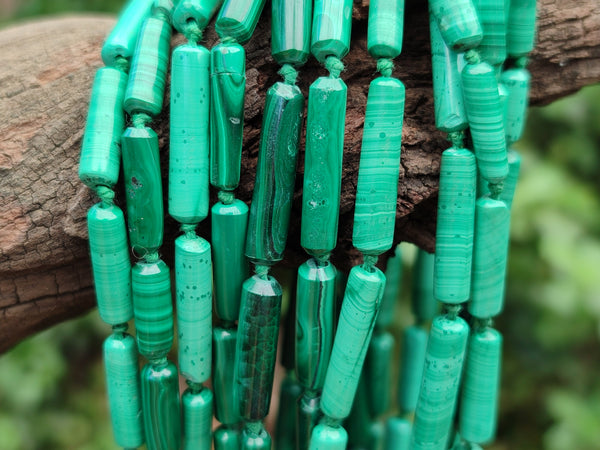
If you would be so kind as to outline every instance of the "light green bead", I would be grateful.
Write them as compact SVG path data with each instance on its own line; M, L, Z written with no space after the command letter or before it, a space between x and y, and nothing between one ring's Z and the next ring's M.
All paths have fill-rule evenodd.
M320 397L310 397L306 394L298 398L296 416L297 424L297 432L294 448L305 449L309 448L312 433L322 415L320 408Z
M536 0L510 0L510 6L508 22L507 41L507 48L508 54L512 57L525 56L534 49L536 22Z
M397 399L399 408L402 413L410 413L414 412L416 408L422 381L428 338L427 332L424 328L417 326L410 326L404 331L401 355L400 373L398 378Z
M251 37L255 29L265 4L265 0L225 0L214 25L218 35L222 38L232 38L241 44L246 43Z
M504 122L507 142L509 146L520 139L525 125L529 91L531 77L527 69L519 68L515 68L504 71L501 76L501 82L506 86L508 93Z
M472 0L429 0L429 7L430 13L435 17L443 38L449 47L458 52L477 47L481 41L483 34L476 10L473 4Z
M396 417L392 417L386 421L385 442L384 450L410 450L410 440L412 429L411 423L405 419Z
M242 431L241 442L241 450L271 450L272 441L270 436L265 429L261 427L259 431L251 430L246 428Z
M279 405L276 424L275 441L275 447L279 450L293 450L296 438L296 407L303 390L301 386L292 372L288 372L282 382L280 387L279 396Z
M478 49L483 59L492 65L498 65L503 63L506 58L506 42L508 7L508 0L473 0L483 31L483 37Z
M319 424L314 429L311 437L309 450L345 450L348 442L348 433L340 426L336 426L336 427L324 424Z
M340 59L344 57L348 52L350 47L350 43L352 20L352 0L315 0L313 12L313 23L311 41L311 52L319 62L323 63L328 56L334 56Z
M181 400L182 404L183 424L183 444L182 448L185 450L210 450L212 442L212 433L213 395L210 389L204 388L199 391L194 391L188 388L184 393Z
M241 431L236 428L230 428L222 426L215 430L214 435L214 446L215 450L239 450L241 445Z
M172 15L175 8L174 1L177 2L177 0L154 0L153 10L152 13L153 17L157 17L166 22L171 23L172 19Z
M435 254L427 252L419 248L413 270L413 277L411 297L412 303L412 310L416 318L417 323L422 323L433 319L436 314L438 309L438 305L433 294Z
M271 45L272 48L271 53L276 62L281 65L286 64L290 64L296 66L303 65L310 55L310 46L312 15L312 0L272 0Z
M404 16L404 0L371 0L369 7L367 46L368 51L373 58L394 58L401 54L403 40Z
M367 382L367 396L369 409L371 416L375 418L387 412L390 406L393 354L395 346L394 336L388 332L376 332L372 336L367 355L364 372Z
M391 326L394 320L396 305L399 298L402 287L403 266L400 246L397 245L394 256L389 258L387 262L387 267L385 273L386 279L386 283L381 304L379 313L377 317L375 326L377 330L384 330Z
M217 10L222 5L223 0L179 0L179 1L173 13L172 21L174 26L180 33L184 33L187 24L191 21L195 21L200 29L204 29L208 24L210 20Z
M234 383L234 370L237 332L235 328L230 329L218 328L214 328L213 333L213 368L212 381L215 397L215 417L222 423L226 425L231 425L235 424L241 420L238 411L238 405L235 401L232 387Z

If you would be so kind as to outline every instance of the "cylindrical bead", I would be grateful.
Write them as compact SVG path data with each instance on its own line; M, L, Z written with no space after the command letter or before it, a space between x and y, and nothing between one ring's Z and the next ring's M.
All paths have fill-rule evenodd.
M235 328L231 329L215 328L213 331L213 368L212 381L215 397L215 417L222 423L226 425L233 425L240 421L238 410L238 406L235 401L232 388L234 381L234 372L237 332Z
M313 430L310 442L309 450L345 450L348 442L348 435L345 429L340 426L331 426L323 423L316 426Z
M218 35L222 38L232 38L241 44L246 43L251 37L255 29L264 6L266 0L225 0L214 25Z
M435 253L429 253L424 250L419 248L413 270L413 277L411 298L412 302L412 311L416 318L417 323L422 323L433 319L437 312L438 306L433 293L434 279L434 275Z
M254 430L249 430L248 428L244 428L242 432L241 441L241 450L271 450L272 441L270 436L266 430L262 428L257 432Z
M534 49L536 21L536 0L511 0L508 19L507 36L507 51L510 57L515 57L525 56Z
M268 90L266 97L254 188L248 223L245 255L255 264L271 265L282 259L287 238L294 188L300 133L303 118L304 98L299 88L295 85L278 82Z
M472 0L477 11L479 19L483 32L483 37L478 49L483 59L492 65L498 65L503 63L506 58L506 40L508 11L507 10L509 2L505 0Z
M236 428L230 428L225 426L221 426L215 430L214 435L214 446L215 450L239 450L241 445L241 431Z
M301 245L311 256L317 257L329 254L335 247L337 240L344 138L347 86L340 78L320 77L310 86L308 103L306 133L305 165L303 185L302 210Z
M112 187L117 183L120 166L120 139L124 129L125 120L122 105L128 76L122 71L108 67L103 67L96 72L91 95L86 125L82 143L79 167L79 177L83 183L92 189L102 186Z
M397 417L392 417L387 420L385 434L385 450L410 450L410 440L412 429L411 423L405 419Z
M416 408L422 381L428 339L428 335L426 330L418 326L411 326L404 330L401 357L400 372L398 382L397 399L399 408L402 413L412 413Z
M516 150L510 149L508 153L509 173L504 182L504 186L499 198L506 204L509 210L511 209L518 181L521 163L521 156Z
M386 279L386 283L381 304L379 313L377 317L375 326L377 330L384 330L391 326L394 321L396 305L402 289L402 282L403 268L401 251L399 246L396 246L395 255L387 260L387 267L385 273Z
M360 266L355 266L351 270L349 275L331 357L325 380L321 402L321 407L324 414L335 419L343 419L349 415L373 329L375 320L385 285L385 276L379 269L373 268L371 272Z
M370 54L374 58L394 58L401 54L403 39L404 11L404 6L405 0L370 0L369 9L367 43L367 47Z
M180 33L184 33L187 24L191 21L195 21L200 29L204 29L208 24L211 18L222 4L223 0L180 0L177 5L173 13L172 21L174 26Z
M311 52L319 62L323 63L328 56L334 56L340 59L344 57L348 52L350 47L350 43L352 19L352 0L315 0L313 12L313 22L311 38Z
M276 426L275 437L275 448L285 450L291 450L295 448L294 445L296 437L296 405L298 400L302 393L302 387L298 382L292 372L287 373L281 384L279 395L279 403Z
M404 85L397 79L389 77L378 77L370 83L365 117L356 196L353 231L353 244L361 253L369 255L378 255L390 249L393 241L396 213L396 209L405 95Z
M187 389L181 398L183 419L183 450L210 450L212 442L212 425L213 403L213 395L210 389L204 388L197 392Z
M395 344L394 338L391 333L387 332L376 333L372 336L366 359L365 372L367 383L367 397L369 409L371 416L375 418L383 414L389 409L390 403L393 355Z
M154 0L153 10L152 13L153 17L158 17L165 21L172 23L172 15L174 11L177 0Z
M525 123L528 104L528 98L530 83L530 75L528 70L523 68L515 68L504 71L501 76L501 81L507 89L508 95L505 111L504 125L505 127L506 139L509 145L519 140L522 135Z
M429 0L429 7L430 13L434 16L436 20L443 38L449 47L458 52L464 51L478 46L481 41L483 34L476 10L473 4L472 0Z
M312 0L272 0L271 45L271 53L276 62L281 65L286 64L297 66L304 64L310 55L310 46L312 15Z
M367 387L368 382L363 371L358 385L350 414L343 423L344 427L348 432L348 444L350 448L370 449L373 441L370 431L372 422L369 406Z
M314 428L322 415L320 409L320 397L310 397L303 395L298 399L296 415L297 427L297 432L295 441L296 445L294 448L304 450L309 448L311 436Z

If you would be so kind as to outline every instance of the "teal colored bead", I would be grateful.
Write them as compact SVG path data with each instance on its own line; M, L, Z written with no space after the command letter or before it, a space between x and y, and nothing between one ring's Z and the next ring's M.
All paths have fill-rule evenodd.
M379 77L372 81L369 88L364 125L355 206L353 232L353 245L362 253L368 255L379 255L392 247L395 226L398 183L405 95L404 85L397 79L389 77Z
M442 36L447 45L455 51L460 52L477 47L482 39L483 33L476 9L473 4L472 0L429 0L429 11L435 18Z
M177 0L154 0L153 10L152 13L153 17L156 17L169 23L173 22L172 21L172 15L175 8L174 1L177 2Z
M241 445L241 431L236 428L230 428L222 426L215 430L214 435L214 446L215 450L239 450Z
M138 360L137 351L134 338L128 334L116 333L105 339L103 350L106 381L112 427L117 445L127 448L136 448L144 444L144 432L142 420L142 406L139 381Z
M424 328L417 326L410 326L404 331L401 355L400 373L398 378L397 399L399 408L402 413L410 413L414 412L416 408L422 381L428 338L427 332Z
M179 370L187 379L197 383L202 383L209 379L211 374L212 332L212 278L211 245L205 240L197 236L182 235L175 240L175 275L178 344Z
M477 11L483 32L483 37L478 49L483 59L492 65L498 65L503 63L506 58L506 42L508 7L508 0L472 0Z
M345 450L348 442L348 433L340 426L331 426L323 423L316 426L313 431L310 442L309 450Z
M241 450L271 450L272 441L270 436L264 428L262 428L262 424L259 432L246 428L242 431L241 442Z
M299 88L294 85L278 82L268 90L266 97L254 188L248 223L245 255L255 264L271 265L282 260L288 233L289 220L293 197L299 143L304 107L304 98Z
M310 86L307 113L305 160L302 201L301 245L312 257L322 257L329 254L335 247L337 240L343 152L347 89L346 85L340 78L320 77Z
M434 270L434 295L437 300L445 303L456 304L469 300L471 273L477 173L475 159L472 153L465 149L450 148L443 152L440 171L440 183L438 205Z
M467 353L467 358L463 381L460 408L460 432L462 437L468 441L476 443L487 443L494 439L496 430L497 414L498 408L502 343L502 337L499 332L491 328L486 328L472 334L469 339Z
M334 56L341 60L348 52L350 47L350 43L352 20L352 0L315 0L313 12L313 24L311 38L311 52L319 62L324 63L327 56Z
M138 262L132 269L132 287L137 341L139 353L149 360L164 358L171 348L173 340L173 317L170 282L170 272L168 266L161 260L150 263Z
M245 79L245 50L240 44L227 42L215 45L211 50L211 97L210 120L210 181L213 186L222 190L234 190L239 184L244 117Z
M295 442L296 446L293 448L302 449L309 449L310 441L313 430L322 416L320 408L320 397L311 397L304 395L298 399L296 415L297 425L297 432Z
M125 120L122 105L125 90L127 83L127 75L122 71L107 67L99 69L96 73L92 90L86 125L83 138L79 166L79 177L83 183L92 189L102 186L113 187L117 182L119 175L121 151L120 146L120 139L124 129Z
M215 24L216 31L220 38L232 38L241 44L246 43L251 37L255 29L265 4L265 0L225 0L217 18Z
M106 66L115 66L116 62L119 57L130 59L134 53L139 33L143 23L150 15L153 4L153 0L130 0L125 6L120 15L115 26L110 33L103 45L101 53L102 60Z
M419 248L413 270L413 277L411 297L412 303L412 311L416 318L417 323L423 323L432 320L437 313L438 309L438 305L433 294L435 254L427 252Z
M404 0L370 0L369 9L367 43L367 48L370 55L374 58L394 58L401 54L403 39L404 11Z
M150 17L145 21L140 33L137 46L132 61L123 107L131 115L138 113L144 113L154 117L162 111L165 84L170 52L171 25L163 20Z
M294 445L296 437L296 405L298 400L302 393L302 387L298 382L292 373L287 373L281 384L279 395L279 405L277 417L275 437L275 447L279 450L291 450L295 448Z
M429 336L422 383L416 410L410 449L420 450L425 449L445 449L449 436L456 404L469 330L467 323L461 318L450 319L445 316L438 316L433 321Z
M237 423L241 420L238 411L238 405L235 401L232 388L234 381L234 372L237 330L235 329L214 328L213 333L213 368L212 381L215 397L215 417L222 423L226 425L232 425Z
M319 262L314 259L310 259L299 267L298 272L296 298L296 344L295 349L296 365L296 372L299 382L308 390L317 392L322 389L332 348L335 329L335 313L336 269L330 262Z
M369 410L372 417L377 417L387 412L390 406L391 387L393 355L395 344L394 338L391 333L387 332L376 333L372 336L368 351L366 358L365 368L365 372L367 383L367 395Z
M210 85L209 79L210 67L210 53L205 47L188 44L177 47L173 52L171 70L169 173L169 185L168 196L169 214L180 223L192 224L200 222L208 216L209 196L209 148L210 144L209 133Z
M310 46L312 15L312 0L273 0L272 3L271 41L272 55L276 62L281 65L286 64L297 66L303 65L307 60L310 55Z
M157 134L152 129L146 128L126 128L121 140L123 153L123 167L125 182L128 227L130 243L134 251L142 257L149 253L155 252L162 244L163 238L163 208L162 185Z
M531 77L527 69L519 68L515 68L504 71L501 76L501 81L508 90L508 96L506 105L504 122L507 141L509 146L520 139L525 125L529 91Z
M115 205L105 206L101 202L91 207L87 215L88 225L88 231L93 277L99 313L102 320L111 325L116 325L128 322L133 316L133 306L131 292L131 268L124 217L122 211Z
M343 424L344 428L348 431L348 446L351 448L370 449L373 440L370 434L372 422L369 410L368 389L365 375L363 372L358 385L350 414Z
M199 391L200 392L187 389L184 393L181 400L182 404L183 424L183 444L182 448L185 450L210 450L212 442L212 424L213 402L213 395L210 389L204 388Z
M391 326L394 320L396 305L399 298L402 287L402 281L403 267L400 247L397 245L394 256L389 258L387 262L387 267L385 273L386 279L386 283L381 304L379 313L376 322L376 330L384 330Z
M234 395L239 406L239 414L247 421L260 421L268 414L271 396L278 337L282 292L281 287L275 278L267 275L263 277L255 275L244 282L242 290L235 365Z
M504 302L504 291L510 229L510 212L504 202L487 197L483 197L477 200L475 220L475 237L473 253L473 270L471 290L471 300L468 307L470 314L478 318L486 318L493 317L502 311Z
M151 450L169 450L178 449L180 445L182 427L181 420L177 367L171 362L166 360L158 364L149 363L144 366L141 372L141 387L143 406L143 415L147 448Z
M325 380L321 402L321 408L324 414L335 419L343 419L349 415L373 329L374 324L385 286L385 276L379 269L373 268L371 272L360 266L355 266L351 270L349 275L331 357Z
M399 417L392 417L387 420L385 434L385 443L384 450L410 450L410 441L412 429L411 423L407 420Z
M509 55L514 58L526 55L533 50L535 40L536 18L536 0L510 0L507 35L507 50Z
M180 0L174 10L172 19L173 25L180 33L184 33L187 24L191 21L195 21L200 29L204 29L208 24L210 20L217 10L222 5L223 0Z
M506 204L509 210L511 209L518 181L521 163L521 155L515 150L511 149L508 153L509 173L504 182L504 186L499 198Z

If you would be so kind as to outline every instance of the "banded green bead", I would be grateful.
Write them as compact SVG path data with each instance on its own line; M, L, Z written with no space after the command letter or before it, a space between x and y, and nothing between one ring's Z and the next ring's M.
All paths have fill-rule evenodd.
M430 332L424 368L423 378L416 410L410 448L415 450L428 449L444 449L448 441L456 404L469 330L467 323L461 318L450 319L445 316L439 316L434 319Z
M302 210L301 245L310 255L316 258L327 256L335 247L337 240L343 152L347 89L346 85L340 78L320 77L310 87L309 91L306 132L305 164L303 185Z
M482 196L476 203L475 228L475 236L473 252L473 271L471 287L471 300L468 306L470 314L481 319L495 316L502 311L504 302L504 292L510 228L510 212L506 205L503 201Z
M298 399L296 415L297 425L297 433L295 437L295 448L300 449L308 449L310 445L310 441L313 430L322 416L320 408L320 397L310 397L305 394Z
M321 402L321 408L324 414L335 419L343 419L349 415L362 368L385 285L385 276L378 268L373 268L369 271L361 266L355 266L350 271L331 356L325 380Z
M433 288L435 298L443 303L457 304L469 300L473 244L477 173L475 158L471 152L465 149L451 148L443 151L440 172L440 183L438 204Z
M427 332L424 328L417 326L410 326L404 331L401 358L400 372L398 380L397 393L397 400L400 411L405 414L414 412L416 408L422 381L428 338Z
M225 0L217 18L215 24L216 31L220 38L232 38L241 44L246 43L251 37L255 29L265 4L265 0Z
M235 351L236 352L237 333L236 329L213 328L213 365L212 382L215 398L215 416L218 421L226 425L232 425L238 423L240 419L238 411L238 405L235 401L232 389L234 381ZM216 435L215 437L215 446L216 444Z
M369 410L372 417L377 417L385 413L390 408L390 402L393 356L395 344L394 338L390 332L375 332L372 337L367 354L364 372L367 380L367 397Z
M535 40L536 18L536 0L511 0L508 19L507 36L507 51L510 56L515 58L526 55L533 50Z
M254 425L251 430L247 427L243 429L241 439L241 450L271 450L272 441L270 436L264 428L263 429L261 424L260 430L254 430Z
M171 25L163 20L150 17L145 21L140 33L136 50L133 57L123 104L123 108L131 115L138 113L144 113L154 117L162 111L165 84L170 52Z
M117 445L127 448L136 448L144 444L144 432L142 420L142 405L140 391L137 351L134 338L127 333L115 333L106 339L103 346L103 352L107 390L112 427Z
M384 450L410 450L410 440L412 429L411 423L407 419L396 417L392 417L387 420L385 434L385 443Z
M483 37L478 49L483 59L492 65L498 65L503 63L507 56L506 45L507 22L508 14L507 10L509 3L507 0L472 0L477 11L483 32Z
M395 224L398 183L405 95L404 85L397 79L389 77L378 77L370 83L366 110L356 195L353 230L353 245L365 255L379 255L392 247Z
M96 73L92 89L86 124L82 143L78 174L82 182L92 189L102 186L113 187L117 182L119 175L121 151L120 146L120 139L124 129L125 120L122 105L128 76L122 71L108 67L98 69Z
M245 49L237 43L226 42L215 45L211 50L211 97L210 120L210 181L212 185L221 190L234 190L239 184L244 117L245 79Z
M272 0L271 45L271 53L276 62L281 65L286 64L297 66L303 65L307 60L310 55L310 46L312 15L312 0Z
M181 425L179 390L177 368L172 362L165 360L158 364L149 363L144 366L141 372L141 387L143 406L143 414L146 442L148 450L157 450L176 449L180 448L181 432Z
M416 323L423 323L432 320L437 313L438 309L437 303L433 294L435 254L426 252L425 250L418 248L417 255L413 268L413 277L411 297L412 305L412 311L416 318Z
M345 429L340 426L333 426L322 423L314 427L310 442L309 450L345 450L348 442L348 435Z
M130 244L136 252L141 256L154 252L162 245L163 237L163 203L158 141L156 133L150 128L130 128L125 130L121 140L123 155L123 166L125 182L128 227Z
M128 322L133 316L133 306L131 292L131 268L124 217L122 211L115 205L106 206L102 202L91 207L87 215L88 231L93 277L99 313L103 321L111 325L116 325Z
M400 246L397 246L394 255L388 259L385 273L386 279L386 283L383 295L379 313L376 320L375 330L384 330L391 326L394 321L395 311L396 305L402 289L402 280L403 268L401 251Z
M302 393L302 387L298 382L292 371L288 372L282 382L280 387L279 396L279 405L277 417L275 436L275 448L283 450L293 450L296 437L296 405L298 400Z
M214 435L214 446L215 450L239 450L241 446L241 431L236 428L230 428L222 426L215 430Z
M180 33L184 33L185 30L190 21L195 21L199 28L204 29L208 24L210 20L217 10L222 5L223 0L179 0L173 14L172 21L174 26Z
M462 52L478 46L482 39L483 33L476 10L473 4L472 0L429 0L429 11L435 18L442 36L447 45L455 51Z
M370 55L374 58L394 58L401 54L403 41L404 9L404 0L372 0L369 5L368 29L367 40L367 48Z
M209 194L209 151L210 141L209 136L210 86L209 78L210 68L210 52L204 47L185 43L174 50L171 63L170 130L169 167L169 185L168 196L169 214L180 223L192 224L200 222L208 216Z
M468 341L467 356L461 395L459 428L462 437L468 441L476 443L487 443L495 438L498 405L502 343L502 335L491 327L472 333Z
M299 143L304 107L304 98L299 88L295 85L278 82L268 90L266 97L254 188L248 223L245 255L255 264L271 265L282 259L287 238L294 188Z
M352 20L352 0L315 0L313 11L313 22L311 38L311 52L319 62L324 63L327 56L334 56L341 60L348 52L350 47L350 43Z
M187 389L181 398L183 419L183 444L182 448L185 450L210 450L212 442L212 423L213 395L210 389L203 388L199 391L195 391L191 389Z
M168 267L161 259L153 263L139 262L132 267L132 288L137 341L139 353L149 360L155 360L166 357L172 345L173 339L173 321L170 280L170 271Z
M524 128L528 103L529 90L531 77L527 69L521 68L515 68L504 71L501 76L501 81L508 90L508 96L506 105L504 121L506 137L507 142L509 146L521 138Z

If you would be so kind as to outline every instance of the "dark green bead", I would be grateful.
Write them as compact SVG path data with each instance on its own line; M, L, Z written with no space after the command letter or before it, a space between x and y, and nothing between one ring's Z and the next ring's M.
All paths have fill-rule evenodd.
M212 442L212 431L213 395L209 388L203 388L199 392L188 389L184 392L181 400L182 404L183 424L183 444L182 448L185 450L210 450Z
M410 450L410 440L412 429L411 423L407 420L402 418L392 417L386 421L385 442L384 450Z
M200 29L204 29L208 24L210 20L217 10L222 5L223 0L179 0L172 16L173 25L180 33L184 33L187 24L191 21L195 21Z
M251 37L255 29L264 6L266 0L225 0L217 18L215 24L215 29L220 38L232 38L241 44L246 43Z
M221 426L215 430L214 435L214 446L215 450L239 450L241 445L241 431L236 428L230 428L225 426Z
M332 426L324 424L318 424L313 430L313 435L312 433L309 449L312 450L346 450L348 439L348 433L340 426Z
M525 56L534 49L536 22L536 0L511 0L509 12L507 36L507 48L508 54L512 57Z
M401 355L400 373L398 380L397 395L398 405L401 412L405 414L414 412L416 408L423 375L423 371L427 347L428 336L427 332L424 328L417 326L410 326L404 331Z
M481 41L483 34L476 10L473 4L472 0L429 0L429 7L430 13L434 16L436 20L443 38L449 47L458 52L477 47Z
M403 266L400 246L397 245L394 256L389 258L387 262L387 267L385 272L386 282L380 309L376 322L376 330L385 330L394 323L396 305L399 298L402 287L402 280Z
M372 336L368 351L366 358L365 369L365 373L367 384L367 393L368 405L371 416L375 418L385 413L390 408L391 387L393 355L395 344L394 338L391 333L387 332L376 333Z
M319 62L323 63L328 56L334 56L340 59L344 57L348 52L350 47L350 43L352 20L352 0L315 0L313 12L313 23L311 39L311 52Z
M509 145L517 141L521 138L525 124L528 101L530 82L531 77L527 69L519 68L515 68L504 71L501 76L501 81L508 91L504 122L506 135L506 139Z
M241 442L241 450L271 450L272 441L270 436L264 428L261 428L258 432L246 428L242 431Z
M304 98L299 88L294 85L278 82L267 91L266 97L254 188L248 224L245 255L255 264L271 265L282 259L288 233L289 219L294 191L297 157L304 105Z
M275 439L275 447L279 450L291 450L295 448L294 444L296 437L296 406L298 399L302 393L302 387L298 382L292 373L287 373L281 384L279 394L279 403L276 426Z
M297 66L304 64L310 55L310 45L312 14L312 0L272 0L271 45L272 48L271 53L276 62L281 65L286 64Z
M427 252L419 248L413 270L413 277L411 299L412 297L412 309L413 313L416 317L417 323L422 323L431 320L437 314L438 306L433 294L435 254Z
M483 37L478 49L483 59L492 65L502 64L506 58L506 32L507 34L508 1L504 0L472 0L477 11L483 32Z
M366 449L370 447L371 440L370 431L372 423L371 416L369 411L368 390L368 382L363 372L360 379L350 414L343 424L348 433L348 446L353 449Z
M298 399L296 415L297 433L295 437L296 449L305 450L309 448L312 432L322 415L320 408L320 397L311 397L304 395Z
M234 382L234 372L237 329L214 328L213 333L213 368L212 381L215 397L215 417L222 423L226 425L231 425L240 422L238 410L238 405L235 401L232 387Z
M369 6L367 45L367 49L373 58L394 58L400 55L402 49L404 17L404 0L371 0Z

